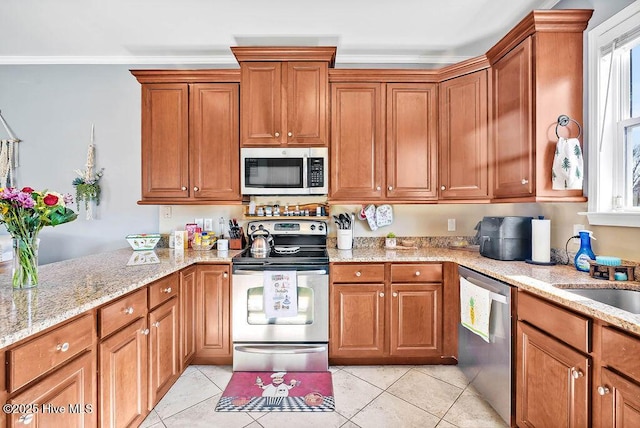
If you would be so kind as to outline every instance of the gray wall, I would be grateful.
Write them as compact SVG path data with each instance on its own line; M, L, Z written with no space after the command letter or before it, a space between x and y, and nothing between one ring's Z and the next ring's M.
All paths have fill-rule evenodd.
M83 207L76 221L55 227L46 227L41 234L40 263L46 263L127 246L124 236L130 233L154 232L158 230L158 208L154 206L140 206L136 204L140 197L140 86L124 65L104 65L0 66L0 110L16 136L22 140L19 147L20 165L17 171L16 187L29 186L38 190L46 188L64 193L75 193L71 182L76 176L74 169L84 169L90 137L91 123L95 124L96 165L106 169L101 182L103 193L96 220L86 221ZM0 138L7 138L4 129L0 129ZM2 233L6 233L5 227L0 227Z

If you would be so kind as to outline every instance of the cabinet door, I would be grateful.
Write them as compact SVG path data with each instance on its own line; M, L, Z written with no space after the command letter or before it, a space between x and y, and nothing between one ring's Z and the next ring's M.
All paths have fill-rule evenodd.
M384 328L385 323L384 314L384 304L385 300L384 289L384 284L373 284L359 283L357 284L334 284L331 289L330 324L330 338L329 347L330 357L380 357L384 355Z
M439 91L440 144L438 153L439 159L439 198L444 199L489 199L488 127L487 71L483 70L471 74L449 80L441 83Z
M231 83L211 84L193 84L190 89L190 184L193 197L197 199L218 200L240 200L239 123L239 85Z
M287 63L287 123L286 127L287 137L287 144L295 146L302 145L319 147L328 145L328 62L300 62L296 61Z
M188 88L186 84L173 84L142 84L142 198L161 198L182 199L189 197L188 132Z
M196 336L197 348L195 361L200 364L206 363L208 358L231 357L230 310L230 288L229 265L197 265L197 305L196 309L197 323Z
M59 369L7 402L13 404L28 405L32 404L38 407L37 413L13 414L9 415L9 426L29 425L37 427L97 427L96 389L95 370L95 352L88 351Z
M437 85L429 83L416 83L408 84L397 83L387 84L386 95L387 102L386 121L386 186L385 195L387 199L423 200L436 199L437 195L436 181L437 177Z
M376 83L336 83L331 86L332 95L331 144L331 165L330 195L332 199L352 200L379 199L383 194L382 187L384 183L384 98L383 85Z
M527 38L519 45L494 64L492 68L493 90L493 128L492 132L493 146L494 176L494 187L493 198L524 197L533 195L535 178L532 127L533 120L532 103L532 56L531 38Z
M196 281L196 267L192 266L180 272L180 291L179 295L180 301L180 364L181 362L180 371L183 371L187 367L194 356L196 351L196 328L197 324L196 311L197 304Z
M395 284L391 283L390 335L390 356L414 356L419 357L438 356L442 355L442 335L443 303L442 284Z
M149 332L146 317L137 320L100 343L99 348L99 389L100 411L100 426L104 428L113 428L137 426L143 421L147 413L148 397L148 344L147 339Z
M640 426L640 385L620 376L606 368L602 368L600 381L594 395L594 406L600 406L601 411L600 414L601 419L597 425L603 428L628 428Z
M151 410L168 390L179 376L180 372L179 331L179 312L178 297L171 299L149 313L149 327L150 331L149 340L149 410Z
M517 327L516 373L516 415L518 427L589 427L589 411L590 357L584 355L557 340L518 320Z
M242 86L241 97L241 146L260 146L281 145L284 140L285 127L283 112L282 81L282 62L242 62L241 67L241 82Z

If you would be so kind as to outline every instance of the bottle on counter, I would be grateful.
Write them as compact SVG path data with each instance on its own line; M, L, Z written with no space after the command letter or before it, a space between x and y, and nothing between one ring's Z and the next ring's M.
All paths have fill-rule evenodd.
M591 238L596 239L593 235L591 231L587 230L582 230L578 232L580 237L580 247L574 259L575 266L578 271L589 272L590 270L590 265L589 260L594 260L595 262L596 257L591 247Z

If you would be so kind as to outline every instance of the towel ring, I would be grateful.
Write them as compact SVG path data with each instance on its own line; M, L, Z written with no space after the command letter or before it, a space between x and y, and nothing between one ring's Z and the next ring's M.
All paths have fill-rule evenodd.
M582 134L582 128L580 124L575 120L566 115L559 115L555 131L557 137L560 138L558 131L558 127L561 126L566 127L570 122L574 122L577 126L579 131L578 136L575 138L579 138Z

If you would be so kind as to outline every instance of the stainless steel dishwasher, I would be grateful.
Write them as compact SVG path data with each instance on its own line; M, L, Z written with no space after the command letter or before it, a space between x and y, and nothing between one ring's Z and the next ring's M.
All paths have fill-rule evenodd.
M492 293L491 310L489 321L489 343L460 324L458 328L459 335L458 365L473 386L510 426L514 396L513 392L512 347L511 286L495 279L464 267L459 266L459 276L475 285L488 290Z

